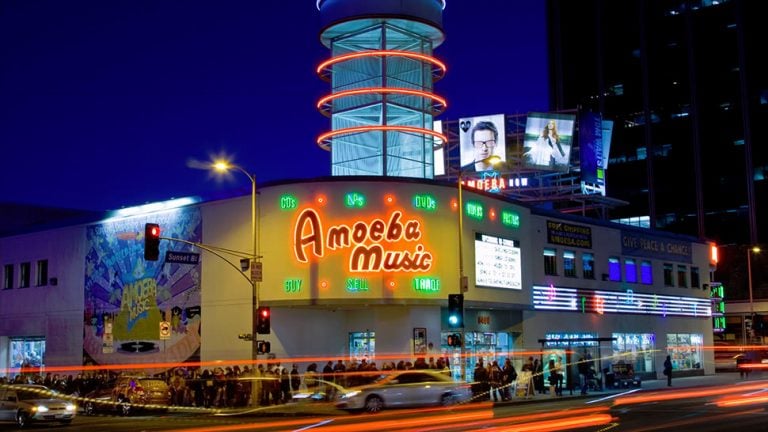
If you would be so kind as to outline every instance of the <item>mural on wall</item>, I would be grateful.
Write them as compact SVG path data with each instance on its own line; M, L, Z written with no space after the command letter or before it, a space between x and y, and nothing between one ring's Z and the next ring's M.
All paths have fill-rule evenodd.
M201 242L202 228L200 211L196 207L154 214L150 216L111 221L88 227L86 231L88 249L85 263L84 364L143 363L193 361L199 360L201 311L200 306L200 263L190 264L164 263L166 251L183 252L197 252L192 245L164 240L160 241L160 260L147 262L144 258L144 224L150 222L160 224L162 237L180 239L192 242Z

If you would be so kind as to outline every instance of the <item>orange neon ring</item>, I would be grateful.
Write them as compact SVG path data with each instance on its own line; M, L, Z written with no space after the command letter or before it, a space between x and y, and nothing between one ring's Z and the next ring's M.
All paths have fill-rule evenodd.
M398 50L375 50L371 51L364 51L346 54L330 58L319 65L316 71L321 78L327 81L328 79L327 74L323 73L329 66L352 59L364 57L381 56L393 56L406 57L416 59L430 63L437 67L440 73L435 75L435 80L438 80L444 76L447 68L444 63L431 56L413 52Z
M330 138L340 135L346 135L356 133L376 131L391 131L408 132L426 135L430 135L440 140L444 143L447 142L447 137L444 135L433 130L409 126L379 125L373 126L361 126L334 130L321 134L317 139L317 145L326 150L330 150L330 143L326 141Z
M418 90L403 88L372 87L370 88L365 88L342 91L328 95L320 99L317 104L317 108L324 114L330 114L328 109L322 107L327 103L336 99L355 95L380 93L385 94L392 94L390 93L410 95L428 98L436 102L436 107L433 114L440 114L447 106L447 101L443 98L432 93Z

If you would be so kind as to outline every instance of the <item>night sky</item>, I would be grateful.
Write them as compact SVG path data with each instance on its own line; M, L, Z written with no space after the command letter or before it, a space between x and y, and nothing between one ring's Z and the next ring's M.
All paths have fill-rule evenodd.
M319 41L320 17L313 0L226 0L222 1L170 0L159 1L1 0L0 5L0 201L68 208L107 210L192 195L213 198L225 194L250 191L250 183L242 174L221 182L204 171L189 168L189 160L208 161L212 155L228 155L234 162L255 173L259 182L330 175L330 154L316 147L315 137L330 128L330 121L315 109L316 100L329 92L329 85L315 75L315 66L330 55ZM520 0L448 0L444 15L445 42L434 53L449 66L446 76L434 89L448 100L448 109L439 119L450 120L468 116L547 110L547 65L544 2Z

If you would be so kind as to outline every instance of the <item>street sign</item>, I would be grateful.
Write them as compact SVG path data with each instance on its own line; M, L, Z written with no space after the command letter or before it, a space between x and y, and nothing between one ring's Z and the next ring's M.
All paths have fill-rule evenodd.
M160 340L165 340L170 339L171 333L171 329L170 322L166 321L161 321L159 326Z
M165 262L167 263L190 264L195 265L199 263L200 259L200 254L196 253L182 252L170 251L166 251Z
M262 263L260 262L254 262L251 268L251 279L256 282L262 282Z

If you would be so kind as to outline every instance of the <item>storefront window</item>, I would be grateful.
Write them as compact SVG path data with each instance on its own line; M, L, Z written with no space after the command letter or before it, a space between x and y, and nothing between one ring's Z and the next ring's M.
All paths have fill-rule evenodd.
M582 259L583 277L587 279L594 279L595 275L594 270L594 258L593 254L589 253L582 253Z
M349 333L349 345L350 359L353 360L359 361L364 359L369 362L375 358L375 332L353 332Z
M465 332L464 335L466 362L465 365L467 382L474 381L474 368L481 358L486 366L496 360L501 367L507 357L511 355L512 337L507 333L501 332L497 333L489 332ZM461 349L457 347L451 347L447 345L447 336L454 333L450 332L443 332L441 335L441 351L443 356L449 358L452 375L455 380L461 380L461 369L460 358Z
M595 333L545 333L545 341L542 353L542 366L545 383L550 375L550 359L557 366L559 361L563 378L563 387L568 388L568 376L567 369L570 365L572 369L571 377L578 373L574 369L577 361L582 357L595 359L600 357L597 351L599 343L595 340L599 336Z
M44 366L43 361L45 353L45 339L41 337L30 337L26 338L10 338L10 364L11 368L30 368L37 369L39 372L27 372L25 373L40 374L39 370Z
M702 356L703 336L700 334L667 334L667 352L671 359L674 370L697 369L702 368Z
M636 373L645 372L654 372L654 366L655 333L643 333L639 334L633 333L613 333L612 337L616 339L612 342L614 363L621 361L625 364L630 364Z

